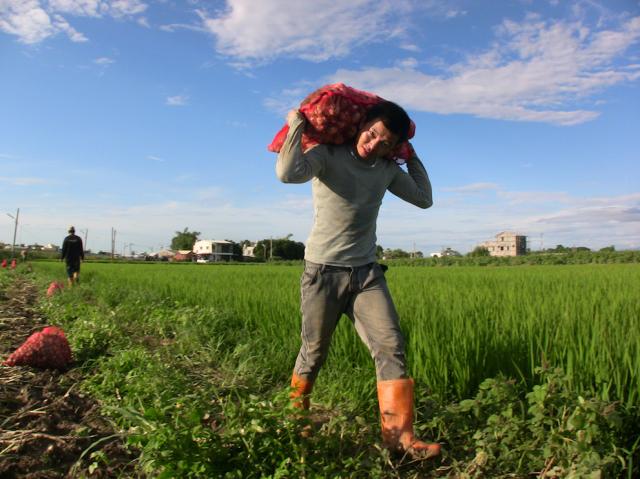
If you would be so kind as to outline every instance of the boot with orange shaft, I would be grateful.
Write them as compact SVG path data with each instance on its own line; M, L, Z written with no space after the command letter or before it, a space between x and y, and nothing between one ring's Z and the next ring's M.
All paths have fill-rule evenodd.
M304 410L308 410L310 406L310 400L309 396L312 390L313 383L301 377L294 373L291 380L291 389L290 397L293 407Z
M416 458L428 458L440 455L440 445L436 443L426 443L414 437L413 420L414 381L410 378L392 380L378 381L377 385L378 397L381 415L382 435L385 447L398 452L407 453Z

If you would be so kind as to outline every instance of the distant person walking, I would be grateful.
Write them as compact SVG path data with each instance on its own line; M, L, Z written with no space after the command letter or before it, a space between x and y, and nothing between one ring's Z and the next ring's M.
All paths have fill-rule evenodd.
M68 231L69 235L64 239L62 247L61 260L65 261L69 285L71 286L79 281L80 264L82 259L84 261L84 250L82 240L79 236L75 235L75 230L74 226L70 226Z

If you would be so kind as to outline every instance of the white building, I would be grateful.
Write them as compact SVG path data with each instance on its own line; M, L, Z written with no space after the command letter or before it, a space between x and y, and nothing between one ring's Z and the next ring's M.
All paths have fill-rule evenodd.
M199 240L194 243L193 250L198 262L213 262L230 261L233 256L233 243L225 240Z
M242 247L243 253L242 251L243 256L248 257L255 257L255 249L257 245L258 244L249 244L251 245L246 245Z

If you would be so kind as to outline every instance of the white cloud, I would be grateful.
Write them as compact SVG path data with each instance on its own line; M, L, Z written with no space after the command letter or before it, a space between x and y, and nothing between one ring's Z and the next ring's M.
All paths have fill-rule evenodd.
M259 2L248 0L228 0L226 10L213 15L201 10L197 11L204 26L216 39L216 49L222 54L246 61L268 61L280 56L293 57L316 62L347 55L354 46L389 38L398 34L402 19L402 13L410 8L410 2L403 0L390 1L354 0L347 2L336 2L332 0L318 0L314 2L302 2L294 0L263 0Z
M151 28L151 26L147 18L145 17L140 17L137 19L137 23L141 26L147 28Z
M116 18L132 17L145 11L148 6L139 0L0 0L0 30L18 37L20 42L27 44L36 44L55 34L63 32L74 42L83 42L88 41L87 37L69 24L66 15L95 17L110 16Z
M445 18L450 19L455 18L461 16L465 16L468 12L464 10L450 9L444 13Z
M474 193L486 191L495 191L500 187L495 183L475 183L471 184L457 187L445 187L441 190L447 192L468 193Z
M171 96L166 98L166 100L165 104L169 106L184 106L188 103L189 97L186 95L178 95L174 96Z
M552 192L536 191L518 192L497 190L497 196L511 205L515 205L535 202L538 205L551 202L561 204L566 203L570 203L574 201L569 194L562 192Z
M48 3L51 10L78 16L86 16L99 17L105 15L113 16L117 18L139 14L143 12L147 9L147 5L139 0L49 0Z
M162 158L152 155L148 155L146 158L146 159L157 162L163 162L166 161Z
M66 33L70 40L74 42L85 42L89 39L83 34L75 30L62 16L58 14L53 14L53 24L55 29L62 32Z
M0 182L8 184L15 186L29 186L49 183L49 181L43 178L31 177L0 177Z
M416 6L421 9L428 12L431 17L437 20L450 20L467 14L467 11L461 9L456 6L456 3L461 3L456 1L428 0L422 0L416 3Z
M487 183L452 188L448 193L434 192L434 207L427 210L416 208L390 195L386 196L381 209L377 231L379 244L385 247L411 250L414 242L417 250L429 253L449 246L464 253L503 230L513 230L528 236L532 249L539 249L542 234L546 245L586 246L595 249L613 244L619 249L640 247L640 192L616 196L581 197L551 192L540 191L530 196L549 199L541 204L534 201L527 203L509 202L496 195L472 195L468 191L507 191L503 186ZM132 203L115 206L119 199L111 197L83 202L61 198L43 203L40 199L20 203L21 213L33 227L23 241L45 243L57 241L60 225L74 224L78 227L89 228L90 248L94 250L110 248L110 226L118 231L118 250L128 242L144 245L167 245L175 231L185 227L202 232L202 237L239 240L247 238L254 240L293 233L295 241L306 242L312 223L313 211L309 185L301 185L280 199L244 199L241 204L233 200L226 186L214 186L204 188L186 188L165 193L166 200L158 203ZM508 191L511 196L525 198L530 192ZM450 196L456 197L457 201L445 201Z
M418 60L412 57L407 57L409 58L402 59L397 61L396 63L397 67L404 69L415 69L418 65Z
M289 214L297 216L304 215L310 215L312 211L313 203L312 196L310 195L300 196L302 195L293 195L291 194L286 196L280 204L280 208L284 208Z
M499 185L489 183L447 188L447 193L434 192L434 206L425 213L415 211L400 200L396 200L386 203L381 214L379 233L382 243L386 248L386 243L400 244L407 250L410 242L415 241L419 245L418 249L429 252L448 246L463 251L469 251L480 242L491 238L500 231L513 230L530 237L532 249L539 249L541 234L546 246L561 244L569 246L585 246L595 249L614 244L620 248L640 248L640 192L616 196L580 197L563 192L543 191L510 191ZM495 194L480 195L471 193L482 191Z
M414 44L410 43L407 43L400 45L400 49L401 48L408 51L415 52L420 52L421 50L422 49L418 46Z
M593 197L585 201L584 205L589 207L596 206L619 206L627 204L631 204L640 203L640 192L614 197Z
M94 58L93 63L94 63L101 66L107 66L112 64L115 63L115 60L111 58L105 57L100 57L95 59Z
M177 23L175 24L167 24L159 26L160 30L172 33L181 30L187 30L199 32L204 33L208 32L208 30L202 26L187 24Z
M117 229L116 248L119 252L123 245L131 242L137 245L134 249L139 251L159 248L159 245L168 245L175 231L182 230L186 225L191 230L200 231L203 238L242 240L247 239L255 240L286 235L291 232L295 241L306 241L312 216L310 207L300 212L300 202L291 198L281 201L240 206L219 200L225 198L222 189L212 188L195 191L192 198L185 200L169 200L159 203L134 204L114 207L110 204L67 202L58 200L55 205L21 206L21 216L28 217L31 230L21 241L32 243L37 241L42 244L59 242L63 236L58 239L60 226L72 223L79 227L89 229L89 248L93 250L110 250L110 227Z
M78 16L90 16L97 17L101 15L101 6L102 2L98 0L49 0L48 3L51 10Z
M592 120L600 114L596 111L576 108L574 104L607 87L640 79L640 70L631 63L625 64L623 53L640 39L640 17L629 19L615 29L597 31L580 22L543 21L535 16L529 16L523 23L507 20L500 26L496 42L489 50L477 55L470 55L465 61L449 66L447 73L439 76L423 73L412 67L370 68L359 70L339 70L326 81L333 82L340 81L362 89L369 90L412 109L445 114L458 113L471 114L479 117L510 120L544 122L562 125L572 125Z
M267 97L263 102L266 108L276 112L280 115L284 117L290 109L299 107L300 102L313 90L319 87L317 84L306 81L298 81L294 87L283 90L279 95Z
M55 29L47 12L40 7L39 1L35 0L0 0L0 30L18 36L23 43L30 44L38 43L49 36L55 33Z
M114 0L110 1L105 1L101 2L106 6L106 11L112 16L116 17L116 18L128 16L133 16L144 12L147 8L146 4L139 0Z
M640 226L640 206L621 206L609 205L611 206L593 207L579 207L562 210L550 215L540 217L537 221L538 223L551 225L558 224L571 228L579 228L582 226L590 226L594 224L599 224L606 227L620 223L635 223L636 226Z

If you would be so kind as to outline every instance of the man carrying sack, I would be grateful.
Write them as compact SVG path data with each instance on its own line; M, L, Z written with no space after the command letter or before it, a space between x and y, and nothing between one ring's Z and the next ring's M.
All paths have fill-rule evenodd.
M387 190L404 200L421 208L429 208L432 204L432 190L427 172L413 150L406 162L408 173L388 157L394 148L408 139L411 122L405 111L395 103L383 101L369 108L362 127L351 141L339 145L319 144L303 153L302 136L307 120L299 110L291 110L287 116L288 132L277 159L276 174L283 183L303 183L311 180L314 209L314 223L305 251L305 267L301 281L302 343L295 365L291 384L293 405L302 409L309 409L309 396L319 371L327 356L332 335L342 314L348 315L375 362L383 441L388 448L420 458L440 455L440 444L422 442L413 435L413 379L408 377L404 349L404 339L400 329L398 316L385 279L383 267L376 262L376 221L383 197Z

